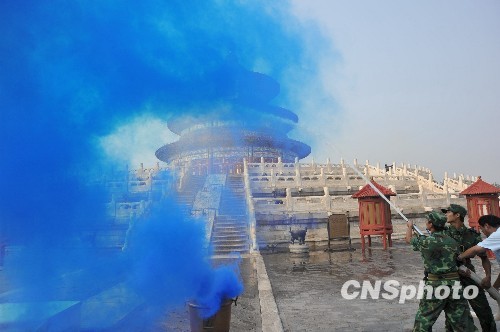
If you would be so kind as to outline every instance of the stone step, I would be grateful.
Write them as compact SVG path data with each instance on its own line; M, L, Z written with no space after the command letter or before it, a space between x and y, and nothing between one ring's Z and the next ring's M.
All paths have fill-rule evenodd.
M213 232L212 234L212 238L215 239L223 239L223 237L228 238L226 239L232 238L236 238L240 239L244 237L247 238L247 237L246 233L240 232Z
M245 214L229 215L225 214L221 214L217 216L217 221L222 220L228 220L239 219L246 218L246 216Z
M213 234L212 236L212 240L213 242L228 241L240 241L245 240L245 242L248 238L248 235L244 234L228 234L230 235L224 234Z
M232 223L226 223L218 224L220 223L215 223L213 227L214 229L223 230L223 229L232 230L236 229L239 230L245 230L248 228L248 224L245 222L236 222Z
M212 234L212 238L221 239L224 237L229 238L238 238L247 237L246 232L215 232L215 230Z
M232 245L223 244L225 245L218 244L215 246L214 247L215 250L220 251L222 250L227 251L246 250L248 250L249 247L247 243L244 244Z
M235 253L243 254L249 252L249 248L243 248L239 249L233 249L235 250L229 249L214 249L214 254L217 255L221 255Z
M212 242L215 243L223 244L226 243L230 244L241 243L246 243L247 239L248 241L248 236L244 235L240 236L212 236Z
M232 220L216 221L214 224L214 226L226 227L247 227L248 223L246 218L244 219L236 220Z
M217 255L223 255L227 254L228 255L234 253L244 254L249 252L249 248L243 248L239 249L233 249L235 250L227 249L214 249L214 254Z
M246 222L233 222L231 223L216 223L214 228L220 229L229 228L236 228L247 229L248 225Z
M243 225L221 226L215 225L214 230L215 231L219 232L222 231L232 232L245 231L248 229L247 225Z
M240 250L228 251L224 250L218 251L220 250L214 250L213 255L218 256L226 256L226 255L230 256L236 253L241 255L245 254L249 252L249 249L244 249L246 250Z
M240 220L246 220L247 218L246 214L242 214L240 210L240 213L231 215L225 214L217 216L216 221L223 221Z
M248 225L245 223L239 223L237 224L230 224L218 225L218 224L213 227L214 230L220 231L227 230L232 231L234 230L241 231L245 232L248 228Z
M222 224L220 225L227 224L237 224L235 225L247 224L248 220L249 219L245 216L241 217L237 217L233 218L221 219L217 218L214 223L215 224Z
M240 242L242 243L223 244L217 243L213 243L213 246L214 250L225 250L229 251L242 250L247 250L249 246L248 245L246 242Z

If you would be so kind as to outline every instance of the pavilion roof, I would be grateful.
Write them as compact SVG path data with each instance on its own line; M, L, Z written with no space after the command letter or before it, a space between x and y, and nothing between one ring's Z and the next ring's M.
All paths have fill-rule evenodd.
M477 181L472 184L467 188L460 193L462 195L468 195L487 194L496 194L500 193L500 188L498 188L482 180L480 176L479 176L477 180Z
M372 188L371 184L367 184L357 192L351 196L353 198L376 197L380 195ZM371 178L371 182L383 195L388 196L396 196L396 194L389 189L379 184L372 179Z

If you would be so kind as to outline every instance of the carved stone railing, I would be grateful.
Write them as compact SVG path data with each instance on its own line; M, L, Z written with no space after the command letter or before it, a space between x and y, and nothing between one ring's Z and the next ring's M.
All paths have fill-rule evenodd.
M251 246L250 250L251 252L258 251L257 237L256 232L256 222L254 202L252 197L252 193L250 179L249 174L248 163L244 159L244 179L245 197L246 201L249 230L251 242Z
M259 198L252 198L256 213L278 213L317 212L338 212L353 211L353 215L357 215L358 205L358 201L349 195L335 196L315 196L293 197L287 195L286 197L272 198L267 197ZM413 193L409 194L400 194L391 198L392 203L398 208L403 210L406 213L423 213L431 209L437 209L446 207L451 203L465 205L465 199L458 197L451 197L447 194L427 193L423 194L419 193Z

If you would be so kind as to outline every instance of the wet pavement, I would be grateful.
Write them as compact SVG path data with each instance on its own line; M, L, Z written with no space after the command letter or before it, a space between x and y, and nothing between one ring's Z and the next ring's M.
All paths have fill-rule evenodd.
M334 252L312 251L307 255L290 254L289 252L261 252L272 288L273 299L276 304L283 331L411 331L418 306L418 299L409 299L399 304L399 297L389 300L383 298L372 299L368 293L365 299L357 298L350 300L341 297L341 288L347 280L368 281L373 285L378 279L383 283L389 280L396 280L402 285L418 287L423 271L422 261L419 253L413 251L402 241L394 241L394 247L384 250L379 243L374 242L373 248L362 252L357 244L354 251L338 251ZM239 297L237 306L232 305L231 331L280 331L280 328L270 327L264 321L268 307L259 306L259 283L263 278L256 273L256 262L259 254L246 256L241 261L241 273L245 288L244 293ZM187 308L180 308L167 316L164 327L168 331L189 331L189 320ZM434 331L444 331L444 312L434 326ZM497 263L492 260L492 274L495 278L500 271ZM488 296L494 314L498 309L497 304ZM479 260L473 260L478 272L482 270ZM474 319L477 327L480 322Z
M347 280L355 280L362 284L365 280L374 285L378 279L383 283L388 280L396 280L402 285L413 285L417 288L423 276L423 267L420 254L411 250L405 243L396 241L391 249L385 250L377 245L363 253L359 249L352 251L334 252L314 251L305 257L286 253L263 253L263 256L284 330L289 331L411 331L418 306L418 299L407 299L404 304L398 303L399 297L392 300L382 298L372 299L368 293L366 298L344 299L341 295L342 287ZM444 312L434 326L434 331L444 331ZM498 264L492 260L492 275L496 277L499 272ZM492 309L496 314L498 304L490 299ZM480 260L473 262L481 272ZM349 294L356 289L350 287ZM476 326L480 326L476 318Z
M382 298L376 299L370 298L370 294L364 299L357 297L348 301L341 296L341 289L346 281L355 280L361 283L368 280L373 286L378 279L383 283L389 280L396 280L402 285L418 287L423 271L422 260L418 252L414 252L402 240L396 240L392 248L384 251L380 243L374 241L373 248L362 252L355 242L355 251L338 251L334 252L312 251L307 255L299 255L286 252L267 252L245 255L240 261L240 271L245 290L239 297L236 305L231 305L231 331L407 331L412 331L414 318L418 305L418 299L407 299L404 304L398 303L399 297L392 300ZM139 305L113 326L99 331L190 331L189 313L187 304L175 309L166 314L161 322L147 328L141 323L147 320L148 315L156 314L145 304ZM441 315L434 327L434 331L444 331L444 314ZM229 263L236 259L219 257L213 260L215 265ZM500 270L496 261L492 260L492 274L495 279ZM474 263L480 276L484 274L477 258ZM494 314L498 309L497 304L488 296ZM86 331L85 326L88 322L82 321L82 331ZM3 277L5 271L0 271L0 285ZM480 326L476 318L476 326ZM112 286L109 291L117 288Z

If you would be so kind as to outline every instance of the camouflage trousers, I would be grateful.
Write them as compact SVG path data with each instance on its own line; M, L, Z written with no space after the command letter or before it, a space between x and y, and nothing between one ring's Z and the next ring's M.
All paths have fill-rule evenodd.
M492 311L487 299L485 292L482 288L479 288L479 293L477 297L473 299L468 300L471 307L474 311L479 320L481 326L482 332L497 332L496 325ZM460 277L460 280L463 288L464 288L470 285L476 285L471 278L464 277ZM450 332L454 330L449 326L448 320L446 320L446 331Z
M453 299L451 295L444 299L437 299L434 295L429 299L427 299L427 292L424 290L424 296L420 301L418 310L415 317L414 332L425 332L432 331L432 327L442 311L444 311L446 319L452 331L465 332L477 331L470 313L469 307L466 299L462 297L462 291L459 292L460 296L458 299ZM429 281L425 283L435 288L442 285L445 286L440 282L431 282ZM452 294L451 285L447 285L450 289L450 294Z

